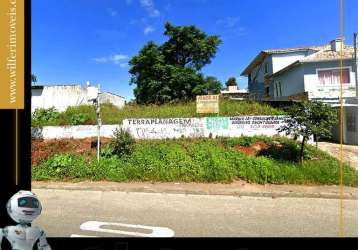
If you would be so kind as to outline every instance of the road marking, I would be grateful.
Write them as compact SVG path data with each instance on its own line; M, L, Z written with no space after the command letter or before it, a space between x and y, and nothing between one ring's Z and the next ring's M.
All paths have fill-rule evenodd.
M99 236L95 236L83 235L73 234L69 237L76 238L88 237L95 238Z
M121 234L130 236L145 237L174 237L175 233L172 229L164 227L157 227L141 225L126 224L120 223L106 222L92 221L88 221L80 225L80 229L84 231L100 232L104 233L117 234ZM100 228L104 226L113 226L126 227L132 229L140 229L149 230L152 232L150 233L144 233L129 231L125 231L112 229L108 229ZM79 235L75 235L76 238L76 236L83 237L87 237L85 236ZM72 234L71 237L73 236Z

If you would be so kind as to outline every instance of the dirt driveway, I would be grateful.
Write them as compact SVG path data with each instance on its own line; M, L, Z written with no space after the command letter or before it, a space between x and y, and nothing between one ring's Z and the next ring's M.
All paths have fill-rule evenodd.
M358 146L350 145L343 145L343 155L344 161L348 162L353 167L358 170ZM322 150L327 152L338 159L340 155L340 144L327 142L319 142L318 147Z

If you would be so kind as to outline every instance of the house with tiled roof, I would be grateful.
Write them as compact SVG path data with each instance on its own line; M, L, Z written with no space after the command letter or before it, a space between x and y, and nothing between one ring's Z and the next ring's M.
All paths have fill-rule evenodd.
M356 75L357 67L355 63L354 47L349 45L344 45L344 38L337 38L328 44L320 46L311 46L294 48L266 50L261 51L245 69L241 74L248 77L248 87L251 99L275 101L283 101L299 99L318 100L329 102L337 103L340 96L340 84L341 74L340 67L341 57L343 60L343 70L342 74L344 98L357 97L356 86Z

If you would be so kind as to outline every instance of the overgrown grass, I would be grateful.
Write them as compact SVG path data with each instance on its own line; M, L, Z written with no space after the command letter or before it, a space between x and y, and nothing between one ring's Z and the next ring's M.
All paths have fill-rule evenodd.
M117 156L107 154L98 165L96 158L87 163L82 156L68 154L62 155L54 155L40 165L33 168L33 180L76 180L89 179L94 181L105 180L122 182L135 181L146 181L169 182L179 181L186 182L231 182L236 179L242 179L252 183L295 184L318 184L335 185L339 184L339 163L336 159L314 147L308 145L305 154L305 160L302 165L298 164L295 158L300 147L296 142L283 138L275 138L274 142L270 137L255 137L250 139L244 137L235 139L187 139L156 141L140 141L135 144L133 152L129 155ZM286 153L290 151L291 158L285 157L282 153L282 148L273 148L264 155L254 156L248 156L235 150L236 145L249 145L258 141L265 141L270 145L277 145L277 142L285 148ZM344 183L348 186L358 186L358 172L347 165L344 169Z
M194 101L189 103L156 105L126 105L124 108L120 109L110 104L105 104L101 105L101 115L103 124L115 124L122 123L123 119L134 118L168 118L175 117L179 118L200 117L205 115L196 114L196 105ZM55 115L49 119L32 119L32 126L74 125L83 124L96 124L96 120L95 107L88 105L84 105L76 107L70 107L64 112ZM220 99L220 116L258 115L278 115L283 114L282 110L274 108L266 104L261 104L256 102L246 101L233 101L225 99ZM211 116L207 114L204 116ZM46 118L50 116L47 114Z

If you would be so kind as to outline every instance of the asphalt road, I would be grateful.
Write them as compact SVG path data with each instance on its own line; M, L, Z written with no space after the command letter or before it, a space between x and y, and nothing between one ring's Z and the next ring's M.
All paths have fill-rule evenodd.
M130 236L147 237L159 236L172 237L213 237L217 236L222 237L287 237L333 237L338 236L339 220L339 200L335 199L282 197L278 198L256 197L245 197L222 195L199 195L105 191L61 190L45 189L34 189L33 191L38 195L43 205L43 214L34 222L44 229L49 237L91 236L104 237L126 237ZM345 236L358 237L358 200L344 200ZM95 224L108 224L100 226ZM108 223L121 223L116 225Z

